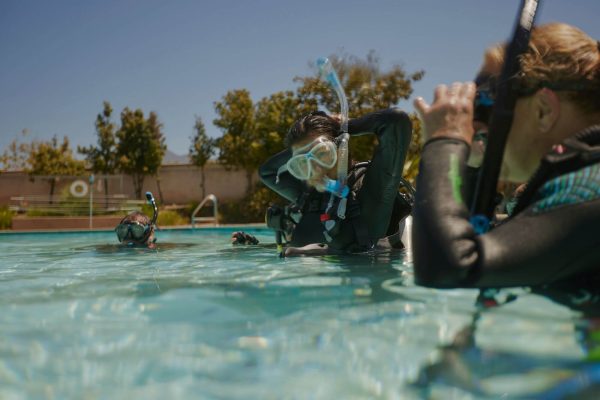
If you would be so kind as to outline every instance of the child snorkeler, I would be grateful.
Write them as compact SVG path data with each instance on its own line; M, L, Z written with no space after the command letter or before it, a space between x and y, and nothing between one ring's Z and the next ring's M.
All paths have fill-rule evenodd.
M153 215L152 219L141 212L137 211L133 211L122 219L115 229L119 242L128 246L137 247L147 247L151 249L155 248L156 237L155 236L156 222L158 215L158 208L151 192L146 192L147 202L153 206Z

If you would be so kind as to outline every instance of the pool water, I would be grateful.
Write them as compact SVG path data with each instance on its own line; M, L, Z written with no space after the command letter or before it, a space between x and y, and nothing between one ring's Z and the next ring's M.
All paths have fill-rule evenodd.
M524 290L510 290L519 298L502 306L479 311L475 306L476 290L434 290L414 286L410 256L403 252L377 254L369 256L279 259L272 244L273 236L268 230L250 229L264 245L233 247L228 239L233 229L216 229L160 231L157 251L117 247L114 232L0 234L0 399L131 399L135 398L302 399L541 398L564 398L571 393L593 394L600 374L593 360L594 324L580 313Z

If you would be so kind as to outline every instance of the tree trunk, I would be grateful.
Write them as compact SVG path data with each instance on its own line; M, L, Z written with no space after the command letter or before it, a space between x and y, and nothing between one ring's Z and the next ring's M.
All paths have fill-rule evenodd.
M133 174L132 177L135 195L136 199L143 199L142 194L142 189L144 181L145 176L142 174Z
M109 206L108 191L108 180L105 176L104 181L104 185L105 203L105 207L108 211ZM92 190L91 186L90 189Z
M157 172L156 181L157 186L160 202L162 204L164 204L164 200L162 191L160 183L160 177Z
M49 204L53 204L53 197L55 189L56 182L56 178L54 177L50 179L50 195Z
M201 172L201 185L200 183L201 191L201 200L202 200L206 197L205 184L205 175L204 166L202 166L201 168L200 166Z

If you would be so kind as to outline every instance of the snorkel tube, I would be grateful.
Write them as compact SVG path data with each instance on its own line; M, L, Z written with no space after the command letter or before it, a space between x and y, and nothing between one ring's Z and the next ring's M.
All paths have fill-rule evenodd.
M337 181L329 180L326 182L325 189L334 195L341 198L337 213L340 218L345 218L346 199L350 189L346 185L348 170L348 148L349 144L348 121L348 102L343 88L337 74L328 58L322 57L317 60L317 64L321 77L329 83L337 95L340 105L340 120L341 130L339 138L338 147L337 174Z
M155 226L157 220L158 214L158 209L154 198L152 193L150 192L146 192L145 197L146 195L147 202L153 206L153 215L152 219L150 223L151 226Z
M520 12L518 16L511 41L507 46L505 60L496 89L496 97L492 112L489 133L488 144L485 150L483 164L478 178L471 210L471 223L477 234L482 234L488 231L490 222L494 215L495 201L496 192L506 141L512 125L517 97L515 89L515 80L520 69L520 56L527 51L531 32L540 0L522 0Z

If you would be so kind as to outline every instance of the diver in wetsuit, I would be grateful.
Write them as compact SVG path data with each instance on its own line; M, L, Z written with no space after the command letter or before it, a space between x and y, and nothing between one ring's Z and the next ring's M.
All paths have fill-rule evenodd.
M402 172L412 133L412 124L407 114L397 109L388 109L369 114L349 121L348 129L351 136L373 133L377 135L378 143L371 160L366 163L357 163L349 166L347 183L349 190L343 218L339 217L341 199L328 193L326 186L336 179L337 147L336 141L340 130L340 124L338 120L322 112L314 112L299 119L291 128L286 138L289 148L271 157L259 170L259 177L265 185L294 204L290 217L292 221L288 230L289 246L284 255L303 254L319 254L366 251L375 247L380 239L398 233L400 223L411 211L411 202L397 191L402 182Z
M598 42L576 28L565 24L553 23L533 29L528 50L520 60L521 72L515 79L513 88L518 91L515 115L504 155L503 178L516 182L529 181L510 218L487 233L477 236L469 221L469 211L462 185L472 136L473 102L476 92L474 83L456 83L449 87L437 86L433 104L429 105L420 97L414 103L423 120L427 140L423 151L414 212L413 235L413 251L416 283L433 287L492 287L552 285L580 286L596 285L600 276L600 125L600 51ZM488 68L499 74L505 49L499 46L489 50L485 60Z

